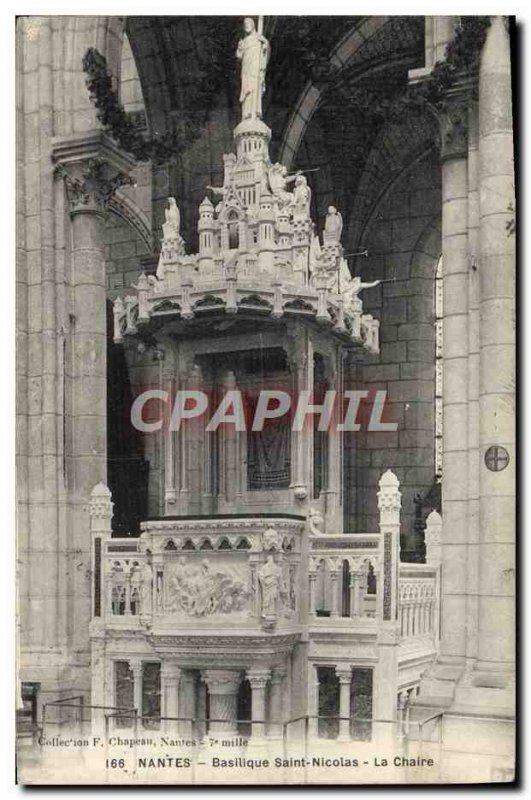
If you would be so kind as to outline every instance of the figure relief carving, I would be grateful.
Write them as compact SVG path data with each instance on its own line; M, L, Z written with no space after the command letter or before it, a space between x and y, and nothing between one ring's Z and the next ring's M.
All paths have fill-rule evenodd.
M226 614L241 610L246 604L250 595L249 587L225 572L211 570L209 562L205 559L198 563L182 558L168 572L165 608L166 612L180 612L193 617L202 617L218 614Z
M153 582L153 571L150 563L146 560L143 565L141 571L141 595L140 599L141 603L141 614L148 616L152 614Z
M283 587L282 569L276 564L272 555L268 555L266 561L257 572L261 596L261 612L262 618L273 620L278 616L278 606Z
M245 36L239 41L237 49L236 56L241 62L241 91L239 100L242 106L242 120L253 118L262 118L262 97L265 90L265 75L270 52L269 42L262 34L256 30L255 21L250 17L246 17L243 22Z

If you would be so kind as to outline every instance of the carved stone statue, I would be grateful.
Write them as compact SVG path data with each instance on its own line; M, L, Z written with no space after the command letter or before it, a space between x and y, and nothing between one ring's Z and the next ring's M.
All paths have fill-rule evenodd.
M342 215L337 210L334 206L329 206L327 215L325 220L324 239L324 243L339 243L341 237L343 225Z
M141 574L142 578L141 591L141 615L150 615L152 612L153 584L153 571L150 563L146 561L143 566Z
M165 239L172 238L180 238L180 213L174 197L168 197L169 207L165 211L165 222L163 225L163 234Z
M298 173L291 175L287 175L287 168L279 163L275 163L268 169L268 181L271 192L276 199L281 208L286 206L292 202L293 196L286 188L288 183L296 180Z
M362 302L358 296L360 292L366 289L374 287L380 284L382 280L377 280L370 282L362 282L360 277L357 276L352 278L347 282L342 281L341 293L344 303L344 307L346 311L356 312L360 312L362 308Z
M261 590L261 610L262 616L269 617L277 616L277 603L281 589L282 577L282 572L280 567L275 563L272 555L268 555L266 562L262 565L258 571L258 578Z
M262 118L262 96L265 90L265 74L270 51L269 43L265 37L255 29L255 21L248 16L243 22L245 35L238 43L236 57L242 62L241 71L241 87L240 102L242 106L242 120L250 118Z
M306 177L302 174L298 174L295 179L295 185L291 203L291 207L294 217L308 217L310 213L311 193L310 187L308 186Z

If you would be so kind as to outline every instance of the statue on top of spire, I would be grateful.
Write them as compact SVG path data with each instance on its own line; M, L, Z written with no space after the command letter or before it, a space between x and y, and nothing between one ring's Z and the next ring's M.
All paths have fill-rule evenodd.
M248 16L244 20L244 28L245 36L239 41L236 54L237 58L242 61L241 72L241 87L240 102L242 106L242 120L253 118L262 118L262 96L265 90L265 74L270 52L269 42L263 35L261 30L257 31L254 20Z

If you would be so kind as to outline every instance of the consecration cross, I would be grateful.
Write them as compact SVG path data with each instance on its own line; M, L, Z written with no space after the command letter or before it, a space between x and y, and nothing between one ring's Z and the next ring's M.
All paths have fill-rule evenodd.
M492 471L501 471L506 468L509 462L509 455L506 449L500 446L490 446L485 454L485 463L488 469Z

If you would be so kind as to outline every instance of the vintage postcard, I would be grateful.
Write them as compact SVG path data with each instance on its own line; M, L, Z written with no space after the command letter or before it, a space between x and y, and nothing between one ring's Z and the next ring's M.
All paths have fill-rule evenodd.
M17 18L17 776L20 784L428 784L513 782L515 778L515 198L512 81L515 20L500 16L29 16Z

